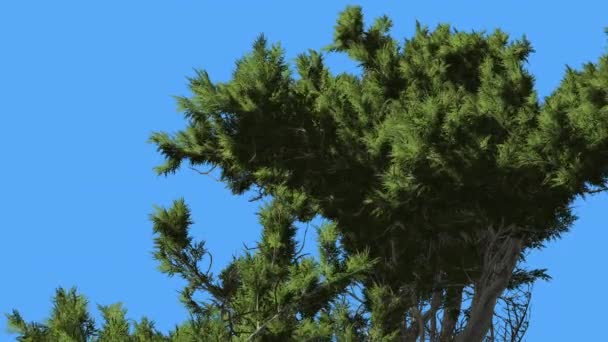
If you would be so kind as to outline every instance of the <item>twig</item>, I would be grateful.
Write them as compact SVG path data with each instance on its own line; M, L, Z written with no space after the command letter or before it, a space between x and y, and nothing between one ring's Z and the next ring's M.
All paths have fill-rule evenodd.
M304 232L304 236L302 242L302 243L299 250L295 253L296 259L298 257L304 248L305 247L305 243L307 234L309 227L310 222L307 222L306 227Z
M265 322L254 331L247 339L248 341L252 341L258 334L266 328L266 326L270 324L273 320L277 319L281 314L289 308L288 304L287 306L285 306L278 312L275 315Z
M243 245L245 249L245 250L249 251L251 250L255 250L259 249L259 246L255 247L251 247L247 246L243 241Z
M263 190L261 190L258 188L257 190L258 194L256 196L249 199L248 198L248 202L253 202L262 199L266 194L267 193Z
M202 175L204 175L208 176L214 180L218 182L220 182L222 181L214 177L210 174L210 173L218 166L214 165L207 171L201 171L193 167L188 167L192 170Z

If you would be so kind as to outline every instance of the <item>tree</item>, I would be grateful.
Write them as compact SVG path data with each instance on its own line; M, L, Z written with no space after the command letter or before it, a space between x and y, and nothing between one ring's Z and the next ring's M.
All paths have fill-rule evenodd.
M232 261L216 279L210 271L211 266L204 272L199 266L209 254L202 242L194 242L187 232L191 224L190 211L183 200L175 201L170 209L160 208L151 217L156 235L154 256L159 262L159 269L171 276L178 274L187 281L180 298L191 314L191 318L166 336L154 329L154 323L145 317L138 323L130 324L121 303L98 307L102 314L104 322L98 330L87 309L87 300L74 289L68 291L58 288L50 320L45 324L25 322L17 310L8 316L10 329L19 334L18 341L177 341L261 341L312 340L329 341L333 338L350 340L359 339L364 324L361 314L351 313L350 304L344 297L347 290L373 266L365 253L345 257L341 251L335 225L328 223L319 227L319 261L302 254L302 249L295 241L294 213L298 211L299 198L284 200L278 195L260 211L260 221L263 226L262 238L257 247ZM210 297L204 304L193 298L199 292Z
M193 96L177 99L189 125L175 134L156 132L151 138L167 161L155 170L164 176L177 171L183 163L221 168L221 178L236 195L257 189L260 198L272 199L260 212L263 233L258 247L231 262L217 278L198 266L207 253L203 242L193 243L187 232L191 223L186 203L177 200L169 210L159 209L152 218L157 235L155 255L163 272L181 275L188 283L181 298L193 317L166 337L157 333L149 321L140 323L146 335L171 340L299 340L444 341L521 340L529 321L530 286L538 279L549 279L545 271L524 269L526 253L565 233L576 219L569 208L575 196L606 190L608 135L608 55L578 71L568 68L560 86L540 104L532 78L523 65L533 49L525 37L511 42L505 32L459 32L444 24L432 31L417 23L415 36L401 45L389 35L391 20L382 16L366 29L360 7L349 7L339 15L333 42L325 52L345 53L359 64L361 73L333 75L323 63L324 52L311 51L297 57L294 77L278 44L269 46L264 35L255 40L252 52L238 61L231 81L214 84L203 70L189 80ZM16 310L9 320L25 339L61 332L78 341L83 336L132 336L120 305L102 308L107 323L97 331L82 310L71 309L71 325L25 323ZM299 255L294 237L294 221L309 222L318 214L329 222L319 230L319 260ZM204 302L193 298L196 291L204 291L210 298Z
M236 195L255 187L263 194L272 195L280 188L306 197L311 210L336 223L347 254L368 250L371 257L381 261L364 283L365 306L371 316L371 335L376 339L412 339L424 336L462 341L480 341L489 333L496 302L507 288L517 289L547 275L541 270L526 270L519 267L525 260L525 252L565 233L575 219L569 207L574 198L604 187L607 173L605 154L608 142L608 59L604 55L597 64L586 64L583 71L568 69L560 87L541 105L533 88L533 78L523 66L533 49L525 37L511 42L505 33L459 32L441 24L433 32L417 23L415 36L401 45L387 34L392 22L384 16L365 29L360 7L349 7L340 15L329 51L345 53L360 65L361 76L346 74L332 75L323 62L323 55L315 50L299 56L296 62L298 77L293 77L279 44L270 46L262 35L255 43L252 52L239 61L230 82L213 83L204 70L190 80L193 96L178 99L188 121L188 127L174 135L155 133L152 138L167 161L156 170L161 174L173 173L183 164L220 166L223 179ZM464 309L462 295L467 288L474 290L471 305ZM461 328L456 327L459 316L467 321ZM438 324L435 317L442 311L442 321Z

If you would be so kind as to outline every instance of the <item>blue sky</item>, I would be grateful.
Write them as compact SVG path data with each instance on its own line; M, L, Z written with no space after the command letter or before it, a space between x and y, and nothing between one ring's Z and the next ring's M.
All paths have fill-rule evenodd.
M560 83L566 64L576 68L605 54L608 40L602 29L607 25L608 1L414 1L205 1L201 0L165 1L33 1L0 1L0 262L0 313L18 308L27 320L41 320L48 316L55 287L76 285L93 305L124 301L130 318L138 319L147 314L165 332L187 316L176 297L182 282L159 273L152 258L152 230L148 217L155 205L169 205L172 200L183 196L192 208L195 225L192 230L194 237L206 240L214 256L216 271L246 244L258 238L257 205L248 202L246 197L233 196L222 184L187 169L167 178L156 176L151 169L162 161L153 145L146 143L151 131L176 131L185 125L171 96L188 94L186 77L194 75L193 68L206 69L214 81L228 80L236 59L248 51L257 34L264 32L272 42L281 41L289 59L310 48L318 49L330 43L337 14L348 4L362 4L367 20L386 13L396 22L392 33L400 40L412 36L416 19L432 27L446 21L459 30L489 30L500 28L516 38L526 33L537 52L531 56L528 67L537 79L536 87L541 97L546 96ZM604 325L608 297L602 295L608 277L601 271L608 256L604 214L608 196L600 195L573 203L580 218L568 235L528 258L532 266L549 268L554 281L535 285L532 318L528 341L597 340L598 328ZM327 59L333 71L354 70L345 57L331 56ZM5 332L6 320L0 317L0 341L14 339ZM313 248L313 235L309 234L307 248Z

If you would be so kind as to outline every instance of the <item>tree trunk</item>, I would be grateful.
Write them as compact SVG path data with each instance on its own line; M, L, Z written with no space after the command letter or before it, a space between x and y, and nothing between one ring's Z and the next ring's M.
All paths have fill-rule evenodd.
M456 342L481 342L486 335L492 323L495 305L498 298L508 285L522 249L522 243L521 239L508 236L500 238L496 233L486 249L482 274L475 287L475 293L471 307L471 313L467 325L462 333L456 337Z
M440 339L441 342L447 342L452 341L457 322L460 315L462 300L463 287L448 287L446 290L446 301L441 322L441 326Z

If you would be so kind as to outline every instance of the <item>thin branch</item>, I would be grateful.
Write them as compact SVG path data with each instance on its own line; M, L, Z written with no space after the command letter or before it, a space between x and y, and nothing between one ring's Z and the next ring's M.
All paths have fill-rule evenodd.
M285 311L290 307L287 304L272 317L257 328L246 340L251 341L267 327L272 321L276 319Z
M346 293L352 297L360 303L362 304L365 303L364 300L357 295L351 290L346 290Z
M213 263L213 257L211 253L210 252L206 252L206 253L209 257L209 263L208 268L205 274L209 277L210 271L212 267Z
M310 255L310 253L306 253L299 255L293 259L294 263L296 263L301 259L305 257Z
M261 199L268 194L262 189L261 190L258 186L257 190L258 194L255 196L249 199L248 198L248 202L254 202Z
M306 238L309 227L310 222L307 222L304 233L304 237L303 238L302 243L299 250L297 251L295 255L296 257L299 256L303 249L304 249L305 245Z
M584 191L584 194L593 194L600 193L606 191L608 191L608 187L604 187L606 186L595 189Z
M193 167L188 167L192 170L202 175L205 175L209 177L218 182L220 182L222 181L214 177L210 174L217 166L218 165L214 165L207 171L201 171Z
M247 244L243 242L244 249L248 251L255 250L259 249L259 245L255 247L250 247L246 245Z

